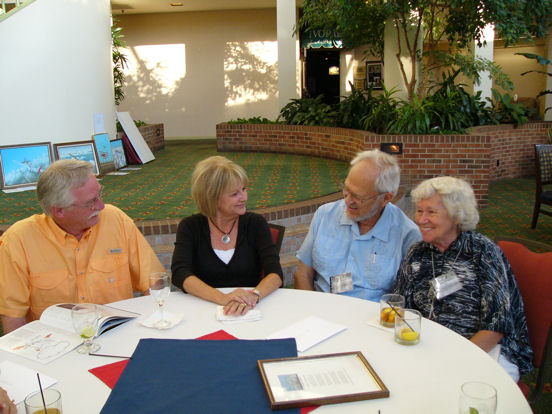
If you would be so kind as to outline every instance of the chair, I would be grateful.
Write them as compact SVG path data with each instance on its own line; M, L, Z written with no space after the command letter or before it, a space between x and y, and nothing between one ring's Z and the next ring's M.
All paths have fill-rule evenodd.
M548 190L544 190L544 187L548 185L552 185L552 144L535 144L536 181L536 197L531 227L533 230L536 226L539 214L540 213L550 216L552 216L552 211L542 209L541 204L552 206L552 189Z
M552 246L537 242L516 238L498 238L497 243L506 256L513 270L523 301L528 327L530 342L534 352L533 365L539 369L534 390L530 394L528 387L520 381L518 384L532 405L542 393L545 381L552 373ZM530 250L526 247L547 251L543 253L537 253Z
M268 223L269 225L270 230L272 234L272 237L277 249L278 255L280 252L282 243L285 231L285 227L283 226L271 223Z

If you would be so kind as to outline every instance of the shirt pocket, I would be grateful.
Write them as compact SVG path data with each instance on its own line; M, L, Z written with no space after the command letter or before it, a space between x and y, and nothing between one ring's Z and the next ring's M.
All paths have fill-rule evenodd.
M331 276L345 271L346 262L344 258L343 249L339 244L327 238L324 242L316 243L313 249L312 255L313 267L318 273Z
M128 256L124 253L110 256L92 259L89 264L88 274L89 282L89 292L94 303L103 304L121 300L131 298L133 294L132 283L130 272Z
M29 278L30 288L30 306L33 317L39 317L45 308L51 305L58 303L71 302L75 296L75 285L71 278L66 270L62 269L52 271L31 273Z

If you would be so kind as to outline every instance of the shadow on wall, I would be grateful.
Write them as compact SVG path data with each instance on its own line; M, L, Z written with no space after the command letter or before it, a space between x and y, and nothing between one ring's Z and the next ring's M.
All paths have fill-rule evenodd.
M148 122L165 122L165 136L200 136L215 135L215 125L222 120L227 120L245 117L244 113L253 112L257 115L270 116L277 112L277 103L278 89L276 60L277 54L277 42L254 41L252 42L224 42L220 55L223 60L208 68L202 67L200 62L196 63L190 57L189 47L183 44L173 45L139 45L129 47L129 68L126 72L125 100L120 105L120 111L128 111L137 119L142 119ZM199 96L189 92L199 88L205 91ZM164 55L181 55L168 58L158 57ZM180 113L178 117L169 114Z

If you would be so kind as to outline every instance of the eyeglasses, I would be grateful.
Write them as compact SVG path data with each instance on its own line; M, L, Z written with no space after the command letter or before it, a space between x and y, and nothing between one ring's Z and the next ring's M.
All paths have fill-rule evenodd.
M348 195L349 196L355 201L359 203L364 203L383 194L384 193L378 193L374 195L366 197L363 197L356 194L352 192L348 189L344 183L343 183L339 185L345 199Z
M98 195L84 204L72 204L71 206L79 207L88 209L93 210L97 204L102 198L103 191L105 186L101 186Z

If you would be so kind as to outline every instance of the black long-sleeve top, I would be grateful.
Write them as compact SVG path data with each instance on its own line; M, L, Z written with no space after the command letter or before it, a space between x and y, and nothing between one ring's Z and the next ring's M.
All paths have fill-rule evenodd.
M239 218L237 240L234 253L229 263L225 264L216 254L212 247L208 219L204 215L196 214L182 220L178 226L171 268L172 272L172 283L182 290L184 280L193 274L211 287L254 287L260 282L264 269L264 274L276 273L283 279L279 256L266 220L260 215L251 212L247 212Z

